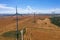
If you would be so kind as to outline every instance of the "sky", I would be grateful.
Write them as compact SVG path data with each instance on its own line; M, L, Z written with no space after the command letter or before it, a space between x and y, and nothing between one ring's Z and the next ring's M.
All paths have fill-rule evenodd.
M60 13L60 0L0 0L0 14L4 14L2 13L6 14L6 13L10 14L14 14L16 9L16 5L17 5L18 13L34 13L32 12L41 13L50 13L55 12L56 13Z

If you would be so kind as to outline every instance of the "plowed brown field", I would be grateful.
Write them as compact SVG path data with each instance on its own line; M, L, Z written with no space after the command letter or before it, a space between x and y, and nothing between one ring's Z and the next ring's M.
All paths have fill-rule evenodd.
M60 28L53 24L51 22L49 18L49 17L42 16L40 17L41 16L36 16L35 20L37 21L34 23L34 17L32 16L19 16L19 20L18 23L19 29L18 27L19 30L25 28L25 27L29 29L26 29L27 32L26 33L24 36L24 39L27 40L60 40ZM0 18L0 35L1 35L6 32L11 31L15 31L16 29L16 20L15 16L13 17L9 17L11 16L8 17ZM15 40L15 38L11 38L5 37L7 38L0 36L0 40ZM44 18L44 20L39 19L41 18Z

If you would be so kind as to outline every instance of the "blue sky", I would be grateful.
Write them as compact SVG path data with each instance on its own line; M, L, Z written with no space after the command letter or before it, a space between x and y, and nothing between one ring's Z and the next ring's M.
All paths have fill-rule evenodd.
M11 13L15 13L15 7L17 3L18 8L18 12L21 13L26 13L30 12L28 13L35 12L40 13L38 12L47 13L51 13L53 11L57 12L55 13L60 13L59 9L60 11L60 0L0 0L0 13ZM4 11L5 12L3 12L3 11Z

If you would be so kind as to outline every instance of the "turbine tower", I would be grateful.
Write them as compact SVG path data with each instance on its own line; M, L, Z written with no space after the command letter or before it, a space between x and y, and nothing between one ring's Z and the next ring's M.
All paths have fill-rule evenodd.
M54 18L55 16L55 11L52 12L53 16Z
M34 11L34 24L36 21L36 16L35 18L36 15Z
M18 17L17 6L16 7L16 40L20 39L19 38L18 27Z

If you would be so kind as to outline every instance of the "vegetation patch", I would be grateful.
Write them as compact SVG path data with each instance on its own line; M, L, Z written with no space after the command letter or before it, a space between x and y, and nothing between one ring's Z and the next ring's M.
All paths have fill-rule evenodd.
M11 37L16 38L17 36L17 32L15 31L9 31L2 34L3 37ZM21 33L22 32L18 31L18 37L21 37ZM23 34L24 36L25 33L25 28Z
M51 22L52 23L58 26L60 26L60 17L52 17L50 18Z

